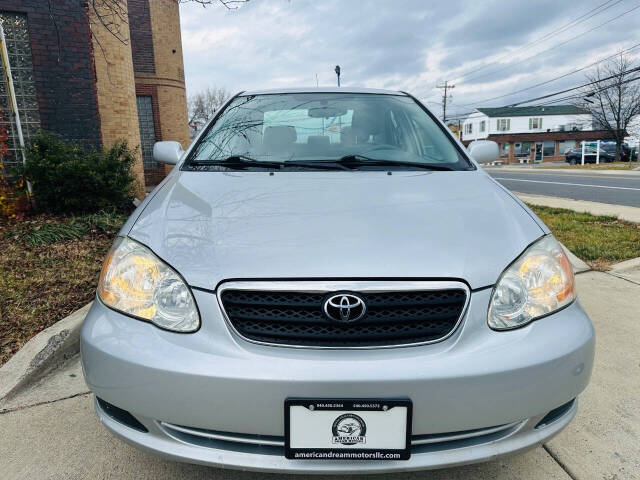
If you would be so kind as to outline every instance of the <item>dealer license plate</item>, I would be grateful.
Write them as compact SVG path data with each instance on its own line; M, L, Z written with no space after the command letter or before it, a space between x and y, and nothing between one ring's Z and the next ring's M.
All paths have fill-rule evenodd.
M407 460L410 456L410 446L412 403L408 400L384 400L286 399L285 404L285 456L290 459L313 460Z

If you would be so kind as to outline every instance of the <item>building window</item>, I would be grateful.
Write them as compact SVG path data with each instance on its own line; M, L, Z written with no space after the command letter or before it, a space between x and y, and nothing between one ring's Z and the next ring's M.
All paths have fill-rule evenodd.
M506 131L510 130L510 119L497 119L496 123L496 127L497 131Z
M32 137L36 135L40 128L39 106L34 77L32 56L26 14L0 11L0 19L4 29L9 62L11 69L24 140L27 145ZM18 164L21 160L19 153L19 139L17 135L15 119L12 113L4 67L0 65L0 111L1 115L0 124L6 128L8 136L7 144L9 151L7 158L1 159L5 166Z
M559 142L559 147L558 154L561 155L566 155L567 152L572 149L576 148L576 144L575 140L565 140Z
M473 124L471 123L466 123L464 126L464 133L468 135L473 133Z
M486 128L486 120L485 122L484 120L480 122L479 129L480 132L485 132Z
M156 134L153 110L152 96L136 96L141 142L141 150L143 161L143 166L145 170L158 168L158 163L153 160L153 147L156 140Z
M534 118L529 118L529 130L542 129L542 117L536 117Z
M502 143L500 144L499 145L499 153L501 158L507 157L509 156L509 152L510 144L508 143Z
M555 156L555 141L544 141L543 144L543 157L551 157Z
M521 143L516 143L514 153L515 157L522 158L528 158L530 154L531 146L531 142L523 142Z

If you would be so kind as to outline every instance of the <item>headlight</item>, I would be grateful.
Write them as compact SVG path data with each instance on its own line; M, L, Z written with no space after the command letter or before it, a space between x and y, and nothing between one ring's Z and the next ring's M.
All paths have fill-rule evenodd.
M148 248L126 237L119 237L111 248L101 274L98 287L98 294L103 303L109 307L131 316L149 321L162 328L179 332L193 332L199 328L200 322L198 311L191 291L179 274L153 254Z
M513 263L503 272L494 289L490 303L488 318L488 323L491 328L499 330L512 329L526 324L537 318L544 316L569 304L575 299L573 270L568 259L561 246L553 236L548 235L531 246Z

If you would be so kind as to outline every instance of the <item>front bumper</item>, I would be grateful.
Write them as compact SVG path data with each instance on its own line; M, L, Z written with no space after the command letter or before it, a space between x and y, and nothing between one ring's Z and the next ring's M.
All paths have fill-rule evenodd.
M149 431L145 434L121 424L98 408L100 419L113 432L133 444L177 460L244 469L289 472L375 472L442 467L491 459L503 454L517 452L542 443L562 429L576 413L577 402L545 428L534 428L547 413L577 397L589 381L594 356L594 331L588 318L577 302L559 312L515 331L494 332L485 325L490 288L473 293L463 322L453 336L438 344L381 350L323 350L280 348L252 344L239 338L227 328L213 293L194 291L204 321L201 329L195 334L174 334L114 312L97 300L86 318L81 337L82 360L87 382L96 396L133 414ZM413 403L413 433L416 437L447 432L463 432L514 423L513 427L498 433L459 441L413 447L410 461L338 462L285 459L277 450L220 442L204 446L169 432L163 425L185 426L210 431L279 438L284 435L283 403L286 397L331 398L410 398Z

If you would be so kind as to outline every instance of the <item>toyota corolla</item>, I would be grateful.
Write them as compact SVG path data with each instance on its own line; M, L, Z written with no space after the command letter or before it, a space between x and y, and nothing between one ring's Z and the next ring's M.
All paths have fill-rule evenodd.
M589 382L594 354L594 327L576 299L573 270L562 247L536 215L478 166L497 158L497 144L479 140L466 149L424 105L406 92L342 88L242 92L230 99L184 153L177 142L156 143L154 160L176 165L166 179L145 199L123 227L105 261L95 300L82 328L81 349L85 378L95 396L97 416L111 432L137 447L175 460L232 468L296 473L402 471L444 467L493 459L540 445L562 430L576 414L579 396Z

